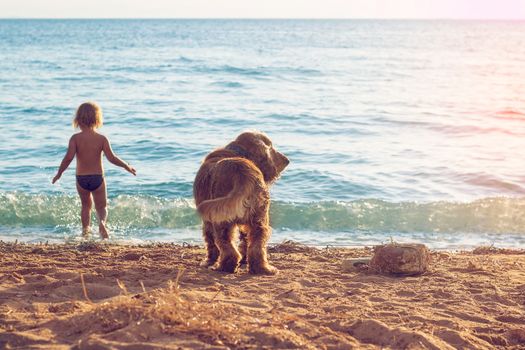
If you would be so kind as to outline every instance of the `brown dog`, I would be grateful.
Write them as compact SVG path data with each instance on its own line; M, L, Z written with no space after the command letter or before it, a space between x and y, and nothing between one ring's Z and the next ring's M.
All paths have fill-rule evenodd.
M220 271L235 272L240 263L247 262L251 274L275 274L278 270L267 262L266 244L271 234L269 223L269 209L270 203L269 186L274 182L289 163L288 158L275 149L267 136L258 132L244 132L225 147L218 149L207 155L196 176L193 188L197 209L203 221L203 234L207 249L207 259L203 262L203 266L211 266ZM238 250L234 243L238 230L241 243Z

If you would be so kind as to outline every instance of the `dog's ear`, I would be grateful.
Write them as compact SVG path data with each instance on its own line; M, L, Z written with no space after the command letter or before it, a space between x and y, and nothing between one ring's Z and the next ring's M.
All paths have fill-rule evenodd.
M289 162L285 156L275 150L269 137L262 133L258 132L244 132L237 137L236 142L239 144L249 152L249 159L255 163L255 164L263 174L266 183L270 183L276 180Z
M261 153L267 153L268 151L268 146L264 141L259 139L259 140L255 141L257 142L255 143L258 149L261 150Z
M263 174L266 183L270 183L276 180L279 175L279 171L276 166L274 156L272 152L271 142L266 142L262 138L258 138L254 141L254 145L257 150L254 161L257 165Z

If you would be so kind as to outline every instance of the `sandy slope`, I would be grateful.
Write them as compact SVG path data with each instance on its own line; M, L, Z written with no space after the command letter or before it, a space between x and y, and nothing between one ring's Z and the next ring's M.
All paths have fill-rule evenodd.
M223 349L297 348L304 349L374 349L382 347L396 349L464 349L525 348L525 253L482 249L476 253L433 253L432 270L421 277L397 278L377 275L366 272L341 272L340 259L367 255L370 251L351 249L314 249L290 243L272 247L270 261L281 270L277 276L251 276L243 270L234 275L218 273L197 266L204 254L202 248L171 245L136 246L66 245L17 245L0 243L0 348L45 349L168 349L190 348ZM82 287L81 272L86 290Z

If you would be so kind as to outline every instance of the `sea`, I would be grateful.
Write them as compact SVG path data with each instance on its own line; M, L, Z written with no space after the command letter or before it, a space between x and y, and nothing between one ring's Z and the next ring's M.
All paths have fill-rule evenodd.
M272 188L271 219L273 230L271 244L291 240L316 247L369 246L391 242L419 242L435 249L458 250L487 245L525 249L525 21L312 20L280 20L172 19L44 20L0 19L0 240L12 242L78 242L81 231L74 162L55 186L51 183L73 133L72 120L77 106L86 101L96 101L102 108L105 120L100 132L109 138L117 155L138 169L135 177L105 161L109 203L109 226L112 242L138 244L156 242L202 244L201 231L192 196L192 183L205 154L232 141L243 130L260 130L292 161Z

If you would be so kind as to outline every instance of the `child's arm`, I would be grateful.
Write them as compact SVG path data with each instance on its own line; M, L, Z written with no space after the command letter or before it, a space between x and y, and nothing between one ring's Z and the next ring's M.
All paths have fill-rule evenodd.
M123 161L118 157L114 154L109 141L107 138L104 138L103 152L108 160L110 162L113 164L123 168L132 174L136 176L136 170L128 164Z
M53 184L60 178L62 174L68 167L74 158L76 153L76 143L74 137L75 136L72 136L69 142L68 149L62 161L55 177L53 178L52 182Z

